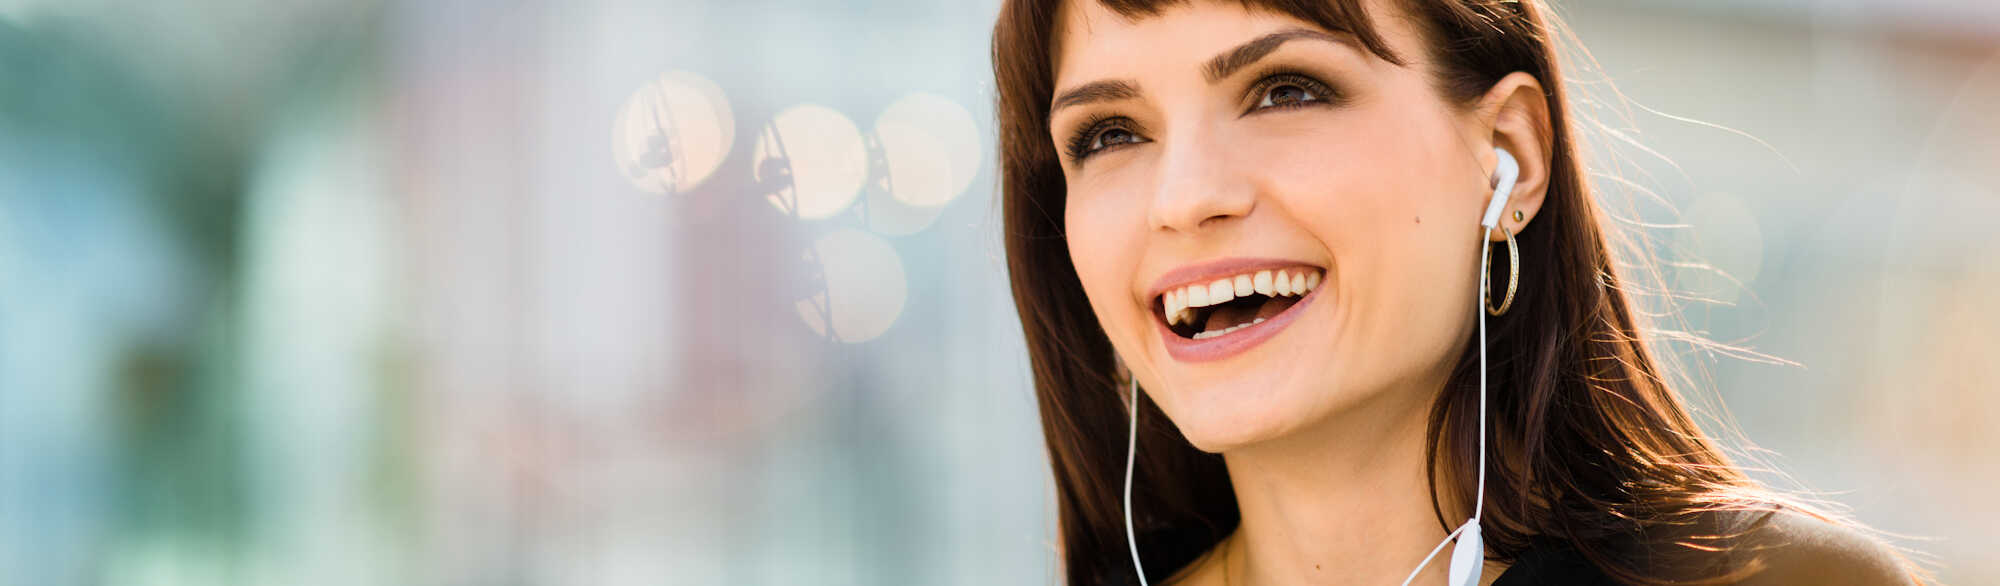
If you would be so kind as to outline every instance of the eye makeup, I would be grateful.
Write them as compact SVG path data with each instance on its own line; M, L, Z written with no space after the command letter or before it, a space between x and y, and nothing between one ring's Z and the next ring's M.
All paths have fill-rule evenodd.
M1274 108L1287 109L1319 105L1339 105L1346 102L1347 96L1311 74L1290 67L1278 66L1265 71L1246 91L1243 100L1250 103L1243 114L1247 115ZM1264 104L1271 91L1289 86L1297 88L1311 95L1312 99L1300 98L1282 103Z
M1147 142L1139 133L1137 126L1130 118L1099 112L1076 126L1076 130L1067 142L1065 154L1074 166L1080 164L1087 158L1097 153L1120 146ZM1125 132L1127 139L1106 145L1105 137L1108 131L1119 130Z
M1272 110L1287 110L1317 106L1337 106L1347 102L1348 96L1314 75L1294 66L1276 65L1266 67L1246 89L1240 101L1250 103L1239 117ZM1073 165L1080 165L1095 154L1127 145L1149 142L1141 133L1136 123L1129 117L1101 112L1092 115L1076 125L1064 144L1063 153ZM1301 93L1282 99L1272 99L1271 92L1288 87L1297 89Z

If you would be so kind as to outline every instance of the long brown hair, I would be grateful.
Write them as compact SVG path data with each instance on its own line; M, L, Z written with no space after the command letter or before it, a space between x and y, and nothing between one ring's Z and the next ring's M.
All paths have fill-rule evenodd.
M1522 70L1543 81L1553 131L1549 183L1537 224L1518 235L1522 267L1515 307L1489 324L1492 441L1483 529L1491 557L1511 561L1538 539L1558 539L1617 580L1642 583L1725 580L1757 570L1756 556L1729 539L1745 527L1714 513L1801 505L1755 483L1697 426L1648 342L1612 249L1622 242L1593 197L1579 155L1556 53L1560 24L1537 0L1407 0L1400 5L1421 24L1440 95L1468 106L1506 74ZM1127 415L1112 348L1089 305L1069 256L1063 228L1065 181L1047 128L1060 0L1008 0L1000 12L992 43L999 124L1005 240L1012 290L1029 349L1043 429L1054 475L1063 572L1069 584L1132 583L1119 499ZM1138 545L1148 568L1171 570L1184 566L1233 530L1240 516L1221 457L1192 448L1151 402L1141 402L1142 441L1132 494ZM1468 418L1476 416L1476 358L1469 345L1429 413L1427 454L1433 493L1454 500L1458 511L1471 509L1477 433ZM1352 35L1374 55L1400 65L1362 9L1361 0L1241 0L1246 8L1271 10ZM1177 0L1093 0L1131 19L1152 15ZM1433 499L1440 527L1448 529L1443 506Z

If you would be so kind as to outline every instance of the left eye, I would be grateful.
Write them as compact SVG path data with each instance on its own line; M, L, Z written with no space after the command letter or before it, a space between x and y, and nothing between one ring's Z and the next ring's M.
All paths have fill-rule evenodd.
M1107 128L1095 135L1089 146L1089 150L1094 152L1111 147L1139 142L1138 137L1129 130L1117 127Z
M1259 108L1284 107L1300 105L1305 103L1322 101L1322 97L1308 89L1296 84L1285 83L1273 86L1266 90L1257 106Z

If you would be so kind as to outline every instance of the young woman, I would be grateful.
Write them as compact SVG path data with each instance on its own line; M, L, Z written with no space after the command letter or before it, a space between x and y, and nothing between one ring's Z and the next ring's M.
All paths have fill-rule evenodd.
M1482 584L1709 583L1892 584L1919 581L1919 571L1860 529L1770 492L1746 477L1692 421L1649 346L1614 256L1613 235L1585 182L1553 43L1557 24L1539 0L1008 0L994 32L1007 253L1054 473L1063 571L1069 584L1113 584L1150 583L1259 585L1445 583L1448 563L1425 558L1455 537ZM1490 294L1481 292L1480 271L1490 270Z

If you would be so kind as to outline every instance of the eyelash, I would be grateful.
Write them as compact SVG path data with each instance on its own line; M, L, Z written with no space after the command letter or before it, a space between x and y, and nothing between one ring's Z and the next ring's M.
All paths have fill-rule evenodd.
M1260 104L1270 91L1279 87L1291 86L1300 88L1314 96L1314 100L1304 100L1287 104L1276 104L1266 108L1292 108L1337 103L1339 95L1333 88L1304 73L1290 70L1280 69L1269 72L1252 85L1248 94L1256 97ZM1245 112L1246 115L1259 109L1253 106L1251 110Z
M1090 150L1090 146L1099 139L1104 130L1122 129L1137 136L1129 118L1104 114L1096 114L1078 126L1079 129L1068 143L1066 153L1073 163L1079 163L1086 158L1111 147L1101 147L1095 150Z
M1255 96L1260 104L1271 90L1288 86L1297 87L1312 95L1314 99L1273 105L1260 108L1254 105L1244 115L1267 109L1289 109L1337 103L1338 94L1329 86L1303 73L1287 70L1277 70L1268 73L1252 85L1246 95ZM1077 126L1078 130L1067 143L1065 153L1075 165L1087 158L1116 146L1107 146L1091 150L1091 145L1099 139L1102 132L1113 129L1120 129L1137 136L1137 131L1129 118L1098 113ZM1140 139L1122 144L1135 144L1146 140Z

